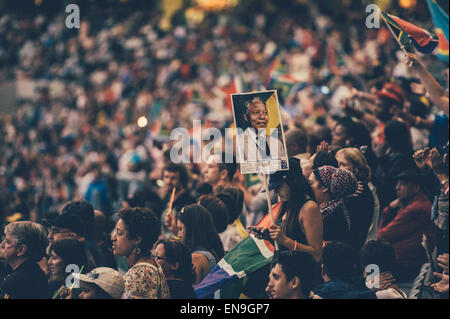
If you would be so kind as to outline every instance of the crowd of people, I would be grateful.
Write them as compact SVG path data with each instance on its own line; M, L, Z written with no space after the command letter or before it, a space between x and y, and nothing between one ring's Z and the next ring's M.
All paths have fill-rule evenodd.
M0 249L0 298L106 299L131 298L174 299L196 299L195 288L229 251L250 235L279 246L259 294L268 298L353 298L404 299L413 297L417 280L426 269L432 269L419 289L433 298L448 298L448 222L449 128L448 67L432 55L403 54L387 29L366 29L361 22L365 11L357 5L348 6L339 20L325 4L299 3L291 11L262 6L251 17L227 12L206 14L200 23L193 18L173 16L171 30L161 29L159 11L146 10L118 12L91 4L77 31L64 28L64 15L23 17L12 14L0 14L0 82L28 80L46 84L35 91L36 99L21 101L11 115L0 118L0 222L4 227ZM280 214L269 229L256 226L269 210L264 184L258 175L241 175L238 162L226 163L226 152L211 155L200 163L173 163L170 156L172 128L182 127L192 131L194 119L202 120L202 128L217 127L224 133L233 122L229 93L244 87L247 92L275 88L280 74L290 74L303 89L278 91L290 168L268 176L269 199L273 205L281 203ZM431 26L431 18L422 14L410 12L422 26ZM376 264L380 273L374 278L366 270ZM141 128L136 123L144 115L150 124ZM102 10L111 13L108 19L96 19ZM234 138L223 134L222 143Z

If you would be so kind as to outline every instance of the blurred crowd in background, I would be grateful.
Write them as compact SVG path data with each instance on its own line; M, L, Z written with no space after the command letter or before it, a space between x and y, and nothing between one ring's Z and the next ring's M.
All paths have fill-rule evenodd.
M179 234L176 223L166 215L172 189L176 188L174 210L180 212L185 205L203 201L203 206L213 205L211 216L218 234L228 230L231 234L220 236L223 249L214 249L217 261L245 237L245 227L257 224L267 212L268 207L259 177L240 174L239 167L222 166L209 161L182 165L170 164L171 131L178 127L193 130L193 120L201 120L202 128L217 127L226 139L225 128L234 127L229 93L277 89L289 156L300 158L302 175L308 180L319 167L330 166L351 171L359 182L361 201L348 204L347 209L368 211L366 218L353 224L361 226L350 245L359 250L369 240L385 240L394 246L398 258L416 275L426 260L423 250L417 254L418 236L426 233L431 244L438 245L438 255L448 253L448 63L439 61L435 55L404 55L387 28L369 29L364 24L366 16L364 1L263 1L231 1L229 9L208 11L192 1L80 1L81 22L79 30L65 28L65 0L52 7L44 0L35 2L29 10L21 12L20 3L1 2L0 27L0 84L12 81L40 81L33 98L19 100L10 114L0 117L0 223L5 225L19 221L55 220L69 201L85 200L97 211L102 235L91 240L110 247L110 234L124 217L118 211L132 207L146 207L152 210L160 222L165 239ZM380 1L379 6L431 31L433 26L425 1ZM388 228L395 216L388 211L414 203L421 206L420 225L410 225L407 219L393 226L414 234L414 240L403 242L394 235L401 231ZM127 270L112 256L110 260L97 265ZM200 282L210 268L206 267L192 282ZM184 240L190 250L204 248ZM397 180L407 181L406 191L398 185ZM144 116L147 122L139 127L137 120ZM228 217L218 221L222 211L228 211ZM346 241L331 235L330 240Z

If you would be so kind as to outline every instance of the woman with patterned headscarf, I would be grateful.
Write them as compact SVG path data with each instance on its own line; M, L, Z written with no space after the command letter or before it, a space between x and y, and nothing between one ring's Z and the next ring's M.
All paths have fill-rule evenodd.
M310 176L309 180L317 201L319 204L323 219L323 239L325 242L330 241L338 241L348 243L349 241L350 219L349 214L344 204L344 198L354 194L357 188L357 179L350 171L330 166L323 166L314 170Z

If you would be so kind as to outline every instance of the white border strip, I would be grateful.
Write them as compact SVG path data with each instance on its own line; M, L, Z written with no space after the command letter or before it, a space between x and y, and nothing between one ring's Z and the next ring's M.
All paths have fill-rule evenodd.
M237 272L233 270L232 266L224 259L221 259L218 264L222 269L226 271L228 275L232 276L235 275L239 278L244 278L246 275L244 271Z
M255 238L253 235L250 235L253 240L257 246L261 253L265 258L270 258L273 256L273 252L269 250L264 241L265 240Z

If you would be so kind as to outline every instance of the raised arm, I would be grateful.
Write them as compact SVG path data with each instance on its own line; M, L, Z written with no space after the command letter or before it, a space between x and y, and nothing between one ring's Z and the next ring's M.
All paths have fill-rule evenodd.
M449 117L449 98L445 94L444 90L419 59L415 54L408 53L405 58L405 62L412 70L416 72L429 95L430 99L434 105L444 112Z

